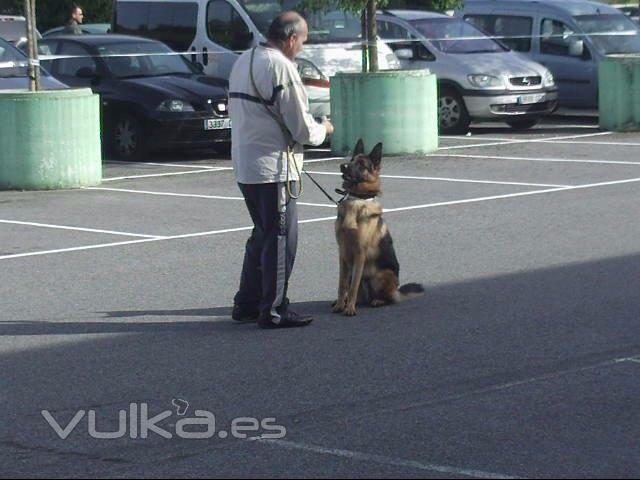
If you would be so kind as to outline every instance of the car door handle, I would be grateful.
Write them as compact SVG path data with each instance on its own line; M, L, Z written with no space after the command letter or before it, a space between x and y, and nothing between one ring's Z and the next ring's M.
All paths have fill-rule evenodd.
M191 51L192 52L191 57L191 62L195 64L197 60L196 49L196 47L194 46L192 46Z
M203 52L202 56L203 60L203 63L205 66L208 65L208 51L206 47L203 47Z

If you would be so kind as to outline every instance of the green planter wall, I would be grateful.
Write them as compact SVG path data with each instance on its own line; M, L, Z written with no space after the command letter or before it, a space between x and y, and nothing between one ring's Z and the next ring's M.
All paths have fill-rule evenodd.
M600 62L599 69L599 109L600 127L606 130L615 131L623 131L640 130L640 55L610 55Z
M90 186L100 184L102 177L100 134L100 114L99 97L89 89L70 89L66 90L31 92L21 91L0 93L0 189L54 189Z
M330 90L331 120L335 128L335 132L331 139L332 153L340 155L352 150L359 138L363 139L366 148L372 148L378 142L384 142L384 154L390 155L411 154L424 154L435 151L438 146L437 87L436 77L427 70L405 70L403 71L386 71L374 73L339 73L332 77Z

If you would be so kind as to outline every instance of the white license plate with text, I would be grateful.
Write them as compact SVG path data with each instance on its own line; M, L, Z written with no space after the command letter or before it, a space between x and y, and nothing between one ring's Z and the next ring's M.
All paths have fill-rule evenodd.
M228 117L224 119L208 119L204 120L204 129L207 130L226 129L231 128L231 121Z
M518 104L523 105L533 104L538 103L544 100L545 98L545 94L543 93L541 94L535 94L523 95L519 97L518 98Z

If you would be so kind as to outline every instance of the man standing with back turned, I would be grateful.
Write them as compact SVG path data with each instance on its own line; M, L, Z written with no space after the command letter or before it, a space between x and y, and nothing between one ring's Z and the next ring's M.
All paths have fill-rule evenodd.
M297 249L297 225L298 221L296 199L300 186L303 156L302 144L319 145L334 131L330 122L317 123L309 113L308 99L294 61L307 39L308 28L305 20L295 12L281 13L272 23L267 34L267 42L245 52L237 60L231 73L229 83L230 115L232 122L232 156L235 176L254 224L252 234L247 242L239 289L234 299L233 319L244 322L257 320L261 328L295 327L308 325L313 319L309 316L301 316L288 309L287 288Z

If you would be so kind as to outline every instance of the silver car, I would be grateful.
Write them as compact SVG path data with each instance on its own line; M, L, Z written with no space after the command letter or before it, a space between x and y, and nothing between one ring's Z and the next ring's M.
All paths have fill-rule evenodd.
M25 90L29 88L28 67L28 59L26 55L8 42L0 38L0 91L13 90ZM41 68L41 85L43 89L49 90L64 89L68 88L66 85L56 80L45 70Z
M392 10L377 13L378 35L393 49L404 69L428 69L437 75L439 87L439 111L440 131L445 134L465 134L472 120L502 120L515 129L532 128L541 117L554 111L557 107L557 89L551 72L545 67L510 49L498 41L488 37L474 26L460 19L433 12L402 10Z

